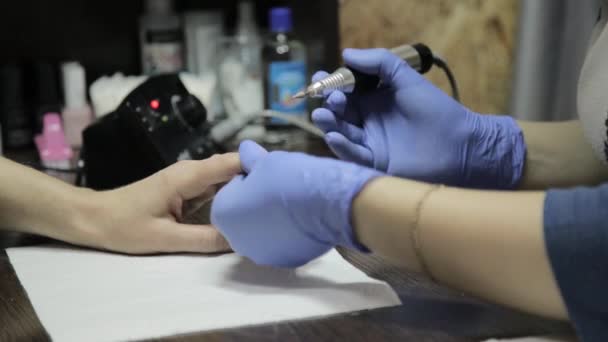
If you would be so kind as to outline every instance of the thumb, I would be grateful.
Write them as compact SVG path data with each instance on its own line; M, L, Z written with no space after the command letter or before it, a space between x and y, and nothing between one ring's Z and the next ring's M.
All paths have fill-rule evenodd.
M239 152L242 169L247 173L250 173L253 169L258 160L259 160L266 156L269 153L263 147L254 142L249 140L245 140L240 144L239 148Z
M210 253L225 252L230 250L229 244L226 240L216 228L210 225L194 225L169 222L164 222L164 224L154 227L151 234L154 238L151 248L156 252L169 253L183 252L202 253Z
M326 142L330 148L340 159L358 164L369 167L373 167L373 155L370 150L349 140L343 135L337 132L328 132L325 138Z
M399 88L404 87L411 83L416 82L422 77L416 72L405 62L398 56L385 49L368 49L364 50L358 49L345 49L343 52L343 59L347 65L365 74L376 75L381 79L383 83Z

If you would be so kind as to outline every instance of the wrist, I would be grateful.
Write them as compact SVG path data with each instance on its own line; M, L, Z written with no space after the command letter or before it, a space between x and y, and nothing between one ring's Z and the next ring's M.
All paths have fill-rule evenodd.
M379 177L369 181L362 189L360 190L352 200L350 215L351 228L353 239L356 241L368 251L373 250L373 241L370 245L370 239L366 238L369 235L367 229L378 223L377 220L375 211L378 204L377 197L385 186L389 177Z
M327 213L326 217L336 217L335 212L335 208L339 208L339 212L342 213L339 218L341 222L339 223L327 220L330 224L329 229L337 229L331 227L343 227L333 234L336 236L336 245L345 247L363 252L369 252L368 248L358 241L353 228L353 204L358 196L369 183L384 175L375 170L348 163L344 163L347 167L339 171L341 176L341 181L330 180L335 183L336 188L332 192L336 201L335 205L331 205L327 206Z
M469 171L467 177L469 185L478 188L507 190L516 188L522 178L524 169L526 153L526 146L522 130L512 117L500 115L486 115L474 113L477 122L473 134L474 140L477 146L468 157Z
M100 227L101 225L99 221L103 218L101 214L103 206L101 203L101 193L95 191L90 189L80 188L72 188L66 197L66 206L65 213L57 219L61 222L55 226L60 227L55 236L50 236L69 243L94 247L93 242L97 240L101 235Z
M4 203L3 212L6 218L4 224L9 229L19 232L34 234L68 242L74 242L73 237L80 228L83 216L78 207L83 206L82 192L91 191L72 186L47 176L40 177L36 172L29 175L33 179L35 188L29 184L16 182L25 190L18 195L8 193L9 200ZM26 172L30 172L29 168Z
M398 265L414 271L420 272L424 270L423 263L419 259L413 236L419 222L420 207L424 198L438 186L409 180L390 177L384 177L376 179L368 184L353 201L353 226L355 234L359 241L373 252L378 254Z

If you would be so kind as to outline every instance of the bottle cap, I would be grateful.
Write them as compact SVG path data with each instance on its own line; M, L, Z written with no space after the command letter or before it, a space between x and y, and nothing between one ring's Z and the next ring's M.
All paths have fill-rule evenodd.
M253 20L254 14L254 5L251 1L245 0L242 1L238 3L238 15L239 21L246 21L251 22L255 20Z
M80 108L87 105L86 90L86 77L84 68L77 62L65 62L61 66L63 81L63 86L65 101L64 103L66 108Z
M36 136L35 141L39 152L40 158L43 162L56 161L64 161L69 160L73 157L73 152L69 145L67 144L61 121L60 115L57 113L45 113L43 120L43 131L41 135Z
M291 32L293 28L292 16L292 12L290 8L286 7L275 7L270 10L269 20L270 22L270 31L277 33L284 33Z
M257 29L255 21L254 4L250 1L240 1L238 7L238 14L237 35L241 35L251 33L247 31L256 31Z
M169 14L173 12L173 0L146 0L145 5L145 9L146 13L151 14Z

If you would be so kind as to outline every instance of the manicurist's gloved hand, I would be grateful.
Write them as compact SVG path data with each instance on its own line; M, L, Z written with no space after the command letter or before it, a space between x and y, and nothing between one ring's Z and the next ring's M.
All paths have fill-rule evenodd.
M251 141L244 141L239 150L242 167L246 174L235 178L217 194L212 206L211 217L212 223L225 237L235 251L259 264L286 267L298 267L318 257L337 245L362 250L366 249L355 241L351 224L351 204L354 198L371 179L381 176L379 172L350 163L331 159L313 157L301 153L269 152Z
M343 54L346 64L364 73L378 75L384 84L381 88L370 93L346 95L338 91L331 93L326 100L326 107L313 111L313 119L316 125L326 132L326 141L330 147L341 159L358 163L395 176L449 185L482 188L511 189L517 185L522 175L526 149L522 133L516 122L511 117L482 115L473 112L466 108L429 82L397 56L384 49L358 50L346 49ZM313 77L314 82L328 74L320 72Z

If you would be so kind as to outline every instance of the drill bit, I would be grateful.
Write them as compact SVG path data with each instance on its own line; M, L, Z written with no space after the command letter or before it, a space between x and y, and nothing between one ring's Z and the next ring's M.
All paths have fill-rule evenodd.
M305 91L301 91L297 92L294 96L293 94L292 99L302 99L306 97L307 97L307 92Z

